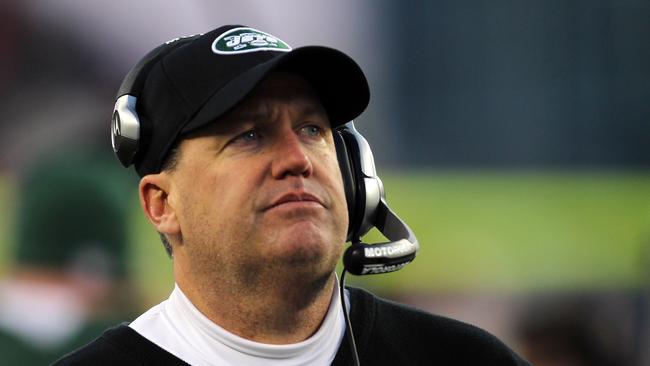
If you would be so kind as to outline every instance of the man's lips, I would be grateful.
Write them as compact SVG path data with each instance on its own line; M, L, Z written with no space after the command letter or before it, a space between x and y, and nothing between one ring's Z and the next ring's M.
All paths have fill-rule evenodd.
M278 207L286 205L288 207L289 205L302 206L314 206L316 205L324 207L323 202L316 196L312 194L305 192L290 192L283 195L272 201L272 203L264 210L269 210Z

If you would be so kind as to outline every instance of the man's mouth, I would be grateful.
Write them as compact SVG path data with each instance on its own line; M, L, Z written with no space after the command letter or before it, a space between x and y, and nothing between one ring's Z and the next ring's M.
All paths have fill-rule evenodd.
M267 210L282 207L292 207L296 208L303 207L324 207L322 201L317 197L309 193L302 191L304 192L292 192L284 194L273 201L266 209Z

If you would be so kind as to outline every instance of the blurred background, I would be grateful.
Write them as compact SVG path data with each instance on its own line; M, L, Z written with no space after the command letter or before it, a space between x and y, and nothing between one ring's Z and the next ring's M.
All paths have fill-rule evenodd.
M110 148L109 125L115 94L124 75L147 51L174 37L206 32L222 24L244 24L269 32L295 47L314 43L338 48L353 57L367 73L372 95L368 110L355 122L372 146L391 207L414 229L423 248L415 262L396 274L349 279L351 283L414 306L482 326L538 365L650 365L650 46L650 3L646 0L511 0L317 1L114 0L110 2L7 0L0 2L0 272L0 354L12 355L7 364L44 364L97 335L107 325L131 319L168 296L173 284L171 265L155 232L147 224L137 202L137 174L121 168ZM382 238L374 231L366 239L371 242Z

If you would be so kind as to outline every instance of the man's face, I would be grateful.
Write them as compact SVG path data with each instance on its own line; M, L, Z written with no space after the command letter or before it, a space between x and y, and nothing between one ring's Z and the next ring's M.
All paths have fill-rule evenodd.
M286 73L275 73L262 82L251 94L230 113L185 139L180 143L180 157L176 168L170 173L172 184L168 200L175 211L181 228L182 244L174 248L175 255L186 255L194 274L211 274L227 281L230 275L238 276L239 280L255 280L255 275L286 270L323 277L332 273L342 252L348 225L347 208L329 120L316 94L301 77Z

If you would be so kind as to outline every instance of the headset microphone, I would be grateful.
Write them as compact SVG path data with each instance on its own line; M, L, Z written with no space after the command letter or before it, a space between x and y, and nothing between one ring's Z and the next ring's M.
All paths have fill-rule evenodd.
M355 275L378 274L396 271L402 268L415 259L419 246L414 234L409 227L393 213L382 198L378 207L377 216L377 228L390 240L395 241L375 244L367 244L356 241L347 249L343 258L343 262L347 271Z

